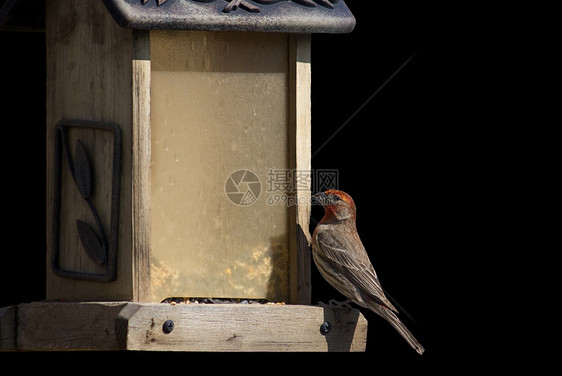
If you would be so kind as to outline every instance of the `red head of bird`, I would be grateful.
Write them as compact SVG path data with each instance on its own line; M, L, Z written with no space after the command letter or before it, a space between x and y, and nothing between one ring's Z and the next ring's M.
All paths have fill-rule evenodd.
M336 190L326 190L328 191L316 193L312 196L315 202L323 206L325 211L325 215L321 222L336 220L344 220L350 218L355 220L356 216L356 208L353 200L350 195L342 191Z

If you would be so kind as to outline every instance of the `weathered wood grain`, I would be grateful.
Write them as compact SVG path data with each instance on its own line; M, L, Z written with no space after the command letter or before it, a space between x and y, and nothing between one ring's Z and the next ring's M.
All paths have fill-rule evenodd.
M19 304L17 312L17 349L26 351L39 350L120 350L115 333L115 320L120 311L128 304L124 302L94 303L46 303Z
M133 300L132 239L132 167L131 156L132 144L132 86L133 32L118 27L101 2L84 0L58 0L46 2L47 86L47 246L47 299L88 300ZM52 231L54 192L54 155L55 125L62 119L90 120L115 123L121 128L122 140L120 216L119 221L117 257L117 280L113 282L97 282L62 278L52 273L51 264L54 252ZM94 219L86 202L80 194L69 172L64 167L61 179L61 203L59 255L59 265L66 270L93 273L103 273L104 268L91 260L83 249L76 227L77 219L94 226ZM74 128L68 131L69 144L74 146L79 138L88 151L92 170L93 185L90 199L97 209L104 229L109 228L111 217L111 192L112 140L110 132L97 132L91 129L80 129Z
M325 310L320 307L288 305L283 306L269 305L249 305L238 304L232 305L142 306L129 318L127 348L134 350L183 351L187 349L194 351L360 351L365 347L366 322L357 310ZM174 328L171 333L165 334L162 329L165 320L173 320ZM325 320L330 322L332 330L325 336L320 333L320 327Z
M134 31L133 36L132 89L133 106L132 147L132 180L133 200L132 204L133 228L132 241L133 281L133 301L149 301L151 294L150 285L151 213L151 124L150 117L151 113L150 100L151 71L150 50L150 36L148 31Z
M289 57L290 75L290 149L292 154L290 158L291 167L299 174L304 174L311 170L311 38L309 34L290 35L290 53ZM310 304L311 294L311 277L310 272L311 264L310 235L309 231L311 187L300 187L296 191L296 205L292 212L291 243L291 264L290 268L291 282L291 302L295 304Z
M367 322L357 309L332 309L315 306L242 304L180 304L174 305L149 303L101 302L67 303L53 302L39 302L0 310L1 350L132 350L155 351L364 351L366 344ZM168 320L173 321L173 329L168 333L163 332L163 325ZM325 322L329 322L331 329L327 334L321 334L320 327Z
M8 306L0 308L0 351L5 350L15 350L16 346L16 333L17 329L16 322L16 316L17 306Z

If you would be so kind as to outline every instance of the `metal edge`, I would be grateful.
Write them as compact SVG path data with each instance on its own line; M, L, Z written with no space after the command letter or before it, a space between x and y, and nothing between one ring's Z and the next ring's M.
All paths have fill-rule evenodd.
M102 0L104 4L118 25L128 29L149 30L153 29L166 30L242 31L270 32L305 33L348 33L354 30L356 22L355 18L345 3L341 0L333 4L334 8L330 9L319 6L314 8L306 7L290 2L279 2L268 5L257 3L263 9L258 13L248 12L242 9L226 13L221 10L224 6L224 2L218 2L202 3L184 0L180 1L176 0L169 1L160 6L153 2L148 2L145 6L138 0L129 1L121 0Z

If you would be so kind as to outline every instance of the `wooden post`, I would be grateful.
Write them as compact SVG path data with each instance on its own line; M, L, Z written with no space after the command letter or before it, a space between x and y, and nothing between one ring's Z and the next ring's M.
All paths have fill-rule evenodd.
M133 301L149 301L151 294L150 285L151 210L151 134L150 111L150 76L151 72L150 51L150 37L148 31L133 31L133 45L134 57L132 67L133 124L132 129L133 148L132 153L132 203L133 219L132 236L133 244L132 248L133 256Z
M290 52L290 77L291 105L290 110L291 132L291 150L293 150L291 165L294 170L301 174L311 171L311 68L310 64L311 44L311 36L307 34L291 35ZM310 304L311 294L311 278L310 274L311 262L311 254L310 245L311 237L309 230L311 193L310 189L297 189L291 227L291 302L297 304Z
M133 224L137 228L144 226L132 221L144 218L138 211L134 214L132 205L133 195L132 176L138 177L146 164L134 164L139 172L134 172L132 159L133 139L133 97L138 96L134 103L142 102L143 90L132 91L134 54L133 31L118 27L100 1L75 0L59 0L46 2L47 83L47 299L86 300L127 300L140 299L138 282L132 268L135 246L142 249L137 231L137 242L133 241ZM76 188L68 169L63 169L60 179L61 211L60 219L54 219L55 186L59 183L54 181L55 157L55 126L62 119L83 120L115 124L121 129L122 141L119 218L116 281L107 282L65 278L53 273L54 243L53 222L59 220L60 251L58 263L61 269L95 274L103 272L103 267L94 264L85 252L70 251L83 248L76 230L76 220L82 221L99 233L90 207ZM72 128L67 131L70 158L74 156L74 146L79 139L86 149L93 173L91 200L99 215L102 227L108 232L110 224L110 205L111 147L109 136L95 130ZM141 122L146 125L146 114L135 113L136 137L142 139L138 132L142 132ZM140 77L138 59L134 72Z

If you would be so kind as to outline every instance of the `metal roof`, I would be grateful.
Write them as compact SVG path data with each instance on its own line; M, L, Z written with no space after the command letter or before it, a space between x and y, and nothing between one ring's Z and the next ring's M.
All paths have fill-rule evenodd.
M146 30L154 29L204 30L284 32L291 33L344 33L351 32L355 25L355 19L343 0L102 0L108 10L119 25L125 28ZM44 31L45 0L0 0L0 29L19 31Z
M355 19L343 0L102 0L107 8L119 25L125 28L136 29L165 29L227 31L254 31L300 33L342 33L351 32L355 25Z

